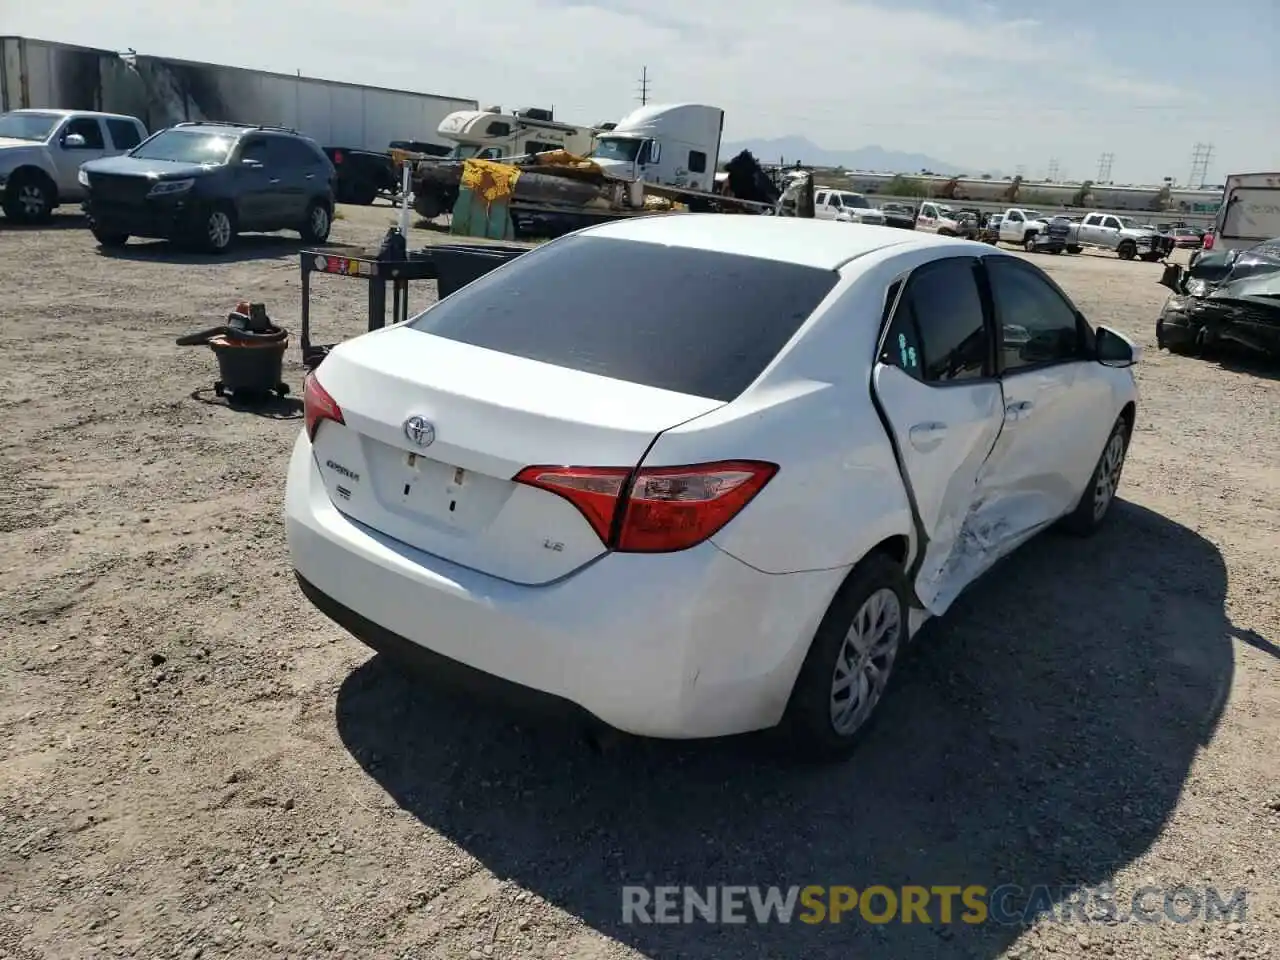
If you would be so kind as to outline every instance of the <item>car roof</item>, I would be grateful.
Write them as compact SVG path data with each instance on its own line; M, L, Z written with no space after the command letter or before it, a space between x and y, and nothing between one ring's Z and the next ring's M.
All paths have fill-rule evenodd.
M684 247L765 259L822 269L834 270L854 259L892 246L905 251L957 245L990 252L989 245L929 234L912 234L897 228L793 217L690 213L686 214L658 214L613 221L586 229L580 235Z
M23 114L65 117L72 116L82 116L97 117L105 119L118 119L133 122L136 118L126 115L98 111L55 108L22 108L10 112L14 114Z

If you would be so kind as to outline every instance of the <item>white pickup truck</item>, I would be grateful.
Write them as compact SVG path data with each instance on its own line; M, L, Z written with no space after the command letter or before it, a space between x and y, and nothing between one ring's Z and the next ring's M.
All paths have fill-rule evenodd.
M1024 208L1009 208L1001 214L998 231L999 242L1018 245L1030 249L1037 234L1044 232L1047 226L1047 219L1036 210Z
M134 117L86 111L23 109L0 114L0 205L9 219L19 223L37 223L47 220L57 206L84 200L84 189L78 181L79 167L87 161L123 154L147 138L147 131L142 122Z
M873 206L863 194L826 187L818 187L814 196L815 218L876 225L884 225L886 221L884 214Z

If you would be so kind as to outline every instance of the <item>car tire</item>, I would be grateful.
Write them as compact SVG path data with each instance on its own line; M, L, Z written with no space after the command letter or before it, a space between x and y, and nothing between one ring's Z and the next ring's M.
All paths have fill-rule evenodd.
M1024 236L1023 241L1023 247L1026 252L1035 252L1036 246L1035 241L1036 235L1035 233L1031 233Z
M1130 439L1130 424L1122 415L1116 422L1075 509L1062 520L1061 526L1066 532L1078 536L1089 536L1098 530L1110 512L1121 477Z
M297 229L303 241L309 243L323 243L327 241L331 230L332 218L329 205L319 200L313 200L307 209L303 224Z
M349 185L348 191L348 202L357 205L372 205L377 196L377 186L372 180L359 180Z
M1066 251L1068 254L1077 255L1082 252L1083 248L1079 246L1067 246Z
M793 688L779 731L782 745L792 757L809 761L832 761L846 757L861 743L875 718L876 711L893 677L893 668L908 640L909 592L903 566L885 553L875 552L863 560L840 587L817 630Z
M7 218L18 224L31 225L48 222L52 217L57 191L44 174L21 171L10 179L6 189L3 201L3 208Z
M91 232L98 244L103 248L116 249L123 248L129 240L129 234L107 230L97 226L91 226Z
M1117 249L1117 253L1120 259L1125 260L1132 260L1136 255L1136 245L1129 241L1121 243Z
M205 252L213 254L223 254L233 246L237 231L237 220L233 209L228 204L217 204L207 208L198 219L192 230L191 237L194 246Z

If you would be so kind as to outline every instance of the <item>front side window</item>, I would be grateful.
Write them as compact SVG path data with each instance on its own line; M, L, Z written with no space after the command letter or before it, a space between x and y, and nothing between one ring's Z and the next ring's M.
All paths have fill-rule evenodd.
M79 135L84 138L84 144L77 149L92 150L102 150L106 148L101 126L96 118L84 117L78 117L69 121L64 131L64 136Z
M989 335L975 273L976 263L973 258L961 257L936 261L919 268L910 275L891 322L880 361L899 368L923 383L940 384L976 379L991 375Z
M1032 265L1011 257L1000 257L987 260L987 267L997 319L1001 327L1003 368L1007 372L1048 364L1083 359L1084 341L1077 314L1070 302Z

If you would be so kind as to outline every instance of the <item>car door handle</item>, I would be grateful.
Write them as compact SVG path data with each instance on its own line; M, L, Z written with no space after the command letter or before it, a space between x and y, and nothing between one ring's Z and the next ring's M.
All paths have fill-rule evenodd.
M306 180L312 180L315 178L315 174L308 174L304 176Z
M280 183L280 179L278 178L270 178L269 183L274 185Z
M942 442L947 430L947 424L939 422L924 422L912 426L909 430L909 437L913 447L922 452L929 452L936 448Z
M1026 418L1030 413L1034 405L1032 401L1021 401L1012 403L1006 405L1005 412L1005 417L1006 421L1014 421Z

